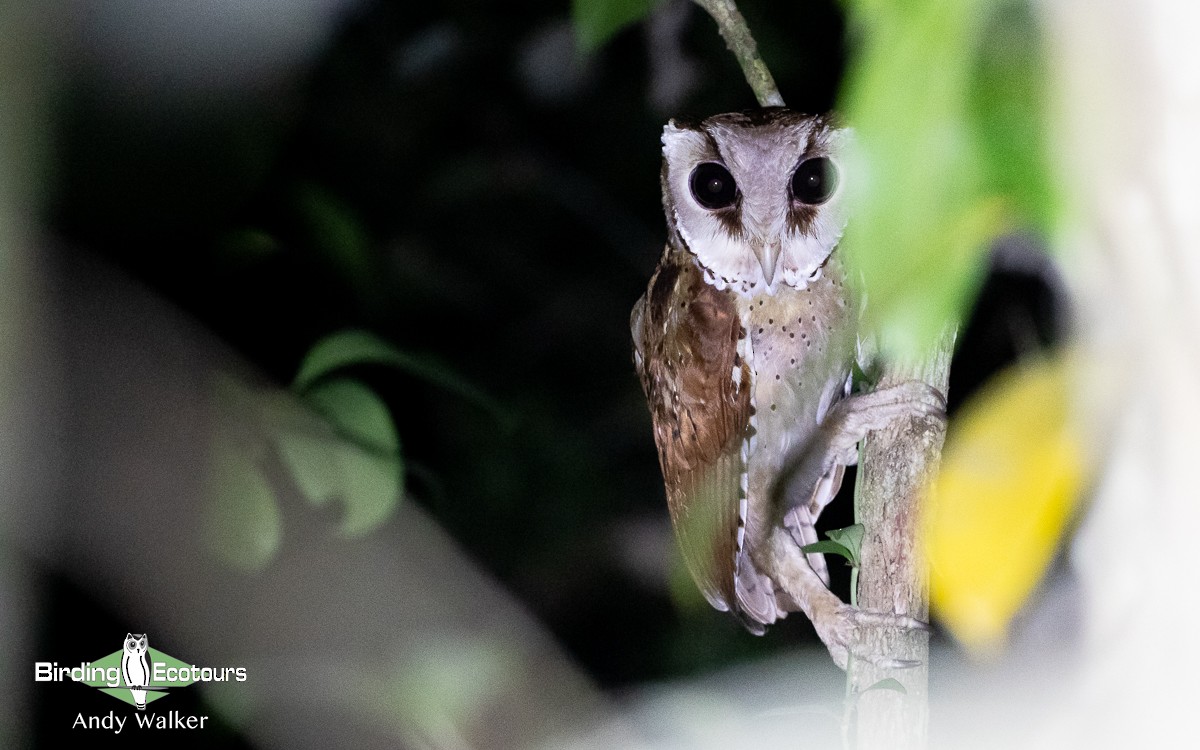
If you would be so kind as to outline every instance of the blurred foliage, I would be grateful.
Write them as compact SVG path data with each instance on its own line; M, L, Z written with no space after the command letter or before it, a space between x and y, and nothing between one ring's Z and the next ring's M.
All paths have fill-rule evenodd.
M571 0L572 15L576 34L581 50L589 52L596 50L622 29L635 22L644 19L661 0Z
M385 521L399 501L404 485L404 467L400 451L400 443L387 406L373 390L356 380L343 378L323 382L305 393L305 400L335 428L335 439L300 433L281 432L277 438L279 452L293 479L307 500L315 506L323 506L336 497L346 506L340 531L348 536L356 536L370 531Z
M505 430L512 431L515 417L497 402L460 376L449 366L431 357L408 354L367 331L349 330L330 335L317 342L304 358L292 383L293 390L302 395L308 394L319 382L340 370L348 368L377 365L389 367L425 380L472 402L487 410Z
M924 521L926 550L931 564L931 605L958 640L980 654L996 650L1002 643L1009 623L1028 599L1051 562L1070 520L1077 514L1087 475L1085 443L1072 407L1078 365L1070 356L1060 355L1052 359L1026 362L1004 371L962 409L954 421Z
M947 3L930 0L898 4L873 0L848 0L849 24L858 46L841 98L846 119L856 130L860 174L856 212L843 244L860 275L868 297L866 324L881 333L881 347L890 354L920 355L934 342L947 323L960 323L969 313L986 270L989 246L1002 232L1021 227L1048 229L1057 212L1047 160L1044 65L1039 32L1028 4L1022 0L962 0Z
M313 507L322 507L337 499L341 504L339 532L349 538L365 534L386 521L402 496L405 475L399 440L388 406L369 386L348 377L322 379L303 391L302 402L310 411L283 392L244 385L228 375L218 378L212 391L218 417L211 441L206 537L209 549L235 569L254 572L269 564L284 540L283 486L294 487Z
M266 463L265 442L234 415L249 415L248 425L252 427L269 416L256 393L230 378L219 378L212 389L220 418L213 431L206 476L208 504L204 511L204 541L209 550L234 569L245 571L259 571L274 558L282 541L282 518L273 488L264 470Z
M293 484L311 505L322 508L337 498L343 505L340 533L352 537L368 533L387 520L403 494L405 471L399 436L387 403L369 386L346 373L382 366L411 374L488 409L504 432L512 432L514 416L446 366L431 359L410 355L367 331L345 330L323 338L303 357L291 389L325 424L304 419L287 399L224 379L215 392L224 419L214 442L209 543L223 559L239 569L256 570L269 562L280 542L279 504L267 477L269 458L266 446L272 446Z

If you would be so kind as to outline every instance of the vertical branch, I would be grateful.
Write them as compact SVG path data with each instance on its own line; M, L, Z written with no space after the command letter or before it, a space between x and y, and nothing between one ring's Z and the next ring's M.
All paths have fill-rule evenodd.
M735 0L693 0L706 10L716 22L722 37L739 62L748 83L754 92L760 106L783 106L784 102L766 65L758 53L756 43L737 7Z
M905 614L924 621L928 619L928 572L919 544L921 508L928 481L938 469L945 432L945 423L937 419L909 417L868 435L863 444L856 496L856 518L866 528L861 554L858 605L866 610ZM920 631L901 631L885 628L862 628L858 634L857 652L878 654L888 660L916 665L902 668L886 667L854 659L847 670L848 693L856 711L857 747L915 750L926 746L928 730L928 634ZM883 387L918 379L946 394L955 330L950 327L924 362L887 365L880 383ZM867 690L890 678L904 688Z

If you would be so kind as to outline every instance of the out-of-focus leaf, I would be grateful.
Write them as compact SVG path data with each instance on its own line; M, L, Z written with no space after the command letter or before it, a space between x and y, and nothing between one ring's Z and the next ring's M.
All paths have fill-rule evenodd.
M264 230L255 228L243 228L227 233L217 242L216 249L222 262L229 267L242 268L258 263L279 252L281 247L278 241L270 234Z
M1084 446L1072 413L1074 379L1069 359L1061 359L1018 366L1001 373L963 409L952 424L924 520L926 549L931 567L931 603L937 615L961 643L981 652L998 647L1010 622L1041 579L1080 500L1086 473Z
M208 478L208 499L204 511L204 538L208 547L217 557L238 570L255 571L265 567L275 555L280 545L282 532L281 519L274 491L264 476L257 455L238 442L235 433L220 431L213 437Z
M373 455L349 446L342 446L335 452L345 477L344 497L346 506L341 529L342 534L350 537L359 536L374 530L391 516L400 500L403 488L403 466L398 456L387 456Z
M386 715L400 714L426 732L426 736L440 738L435 746L447 747L462 746L461 737L451 728L467 726L492 704L511 689L511 674L520 666L520 659L501 644L480 636L469 637L457 632L453 636L444 633L428 638L415 648L407 649L397 662L387 688L372 699Z
M1000 233L1020 223L1045 224L1053 218L1049 173L1045 162L1042 69L1037 30L1032 22L1006 27L1014 18L1030 18L1021 0L921 0L900 4L868 0L851 0L847 5L860 50L847 75L840 108L857 132L849 188L855 209L842 245L852 269L850 279L863 283L868 299L864 325L878 331L885 355L921 355L935 342L947 323L960 321L969 309L982 278L988 244Z
M344 483L341 468L333 456L333 447L338 440L333 436L322 436L299 432L283 431L275 439L281 458L296 485L311 504L320 507L337 496Z
M659 0L572 0L572 14L577 38L581 49L586 52L592 52L599 48L624 27L646 17Z
M430 382L475 403L491 413L505 429L511 428L514 418L493 399L454 372L452 368L432 358L404 352L375 335L361 330L347 330L322 338L306 355L292 384L293 389L302 394L319 381L344 368L363 365L381 365L397 369Z
M976 67L973 72L967 111L969 121L981 146L981 159L987 191L1004 198L1007 208L1018 220L1043 230L1049 230L1061 207L1048 169L1048 126L1045 54L1031 3L1006 0L997 3L983 34Z
M361 291L370 286L374 277L369 241L361 224L348 207L329 191L315 184L308 184L298 190L296 199L299 211L305 222L307 232L314 248L351 288Z
M358 381L346 378L326 380L316 384L304 391L303 398L332 425L341 433L370 451L385 454L396 453L399 448L399 441L390 412L381 398L370 388Z
M283 429L276 439L280 455L297 485L311 503L319 507L336 498L343 500L345 510L341 530L346 536L357 536L371 531L390 516L399 501L404 481L399 439L387 407L372 390L360 382L348 379L319 382L304 393L304 397L334 428L337 434L327 436Z

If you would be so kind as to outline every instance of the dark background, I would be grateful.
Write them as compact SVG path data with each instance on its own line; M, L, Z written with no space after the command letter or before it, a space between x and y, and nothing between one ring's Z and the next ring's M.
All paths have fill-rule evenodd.
M290 380L305 352L322 336L347 327L371 329L404 351L435 356L517 416L513 427L427 383L385 370L359 373L386 398L401 436L408 474L408 502L418 502L543 621L601 686L613 688L701 672L815 639L804 617L791 617L757 639L680 587L681 571L670 569L670 532L647 413L630 359L628 315L653 270L664 238L658 181L660 129L671 115L699 116L752 107L754 99L711 22L687 2L666 3L649 23L628 28L590 57L574 48L567 1L550 2L345 3L326 21L327 41L307 46L272 76L227 69L223 87L171 80L171 72L124 64L112 45L90 38L106 30L80 21L54 106L53 166L46 222L51 233L111 261L190 313L282 386ZM743 3L742 8L789 106L812 113L832 109L846 62L847 33L836 2ZM950 393L952 406L1019 351L1054 334L1054 301L1036 274L994 272L959 346ZM85 592L50 574L41 652L87 661L111 652L112 638L85 645L71 622L109 623L93 633L130 629ZM822 523L830 529L850 524L849 483ZM38 703L42 738L62 725L56 708ZM847 576L835 565L835 587L844 593Z

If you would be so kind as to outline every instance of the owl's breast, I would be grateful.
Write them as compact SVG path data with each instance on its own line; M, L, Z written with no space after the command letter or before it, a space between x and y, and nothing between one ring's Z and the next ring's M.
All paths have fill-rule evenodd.
M852 365L856 343L853 312L839 274L828 273L804 289L783 287L773 295L761 295L744 301L741 311L751 342L751 365L754 383L755 435L748 459L752 483L756 475L760 486L777 472L790 452L807 440L830 404L839 397Z

